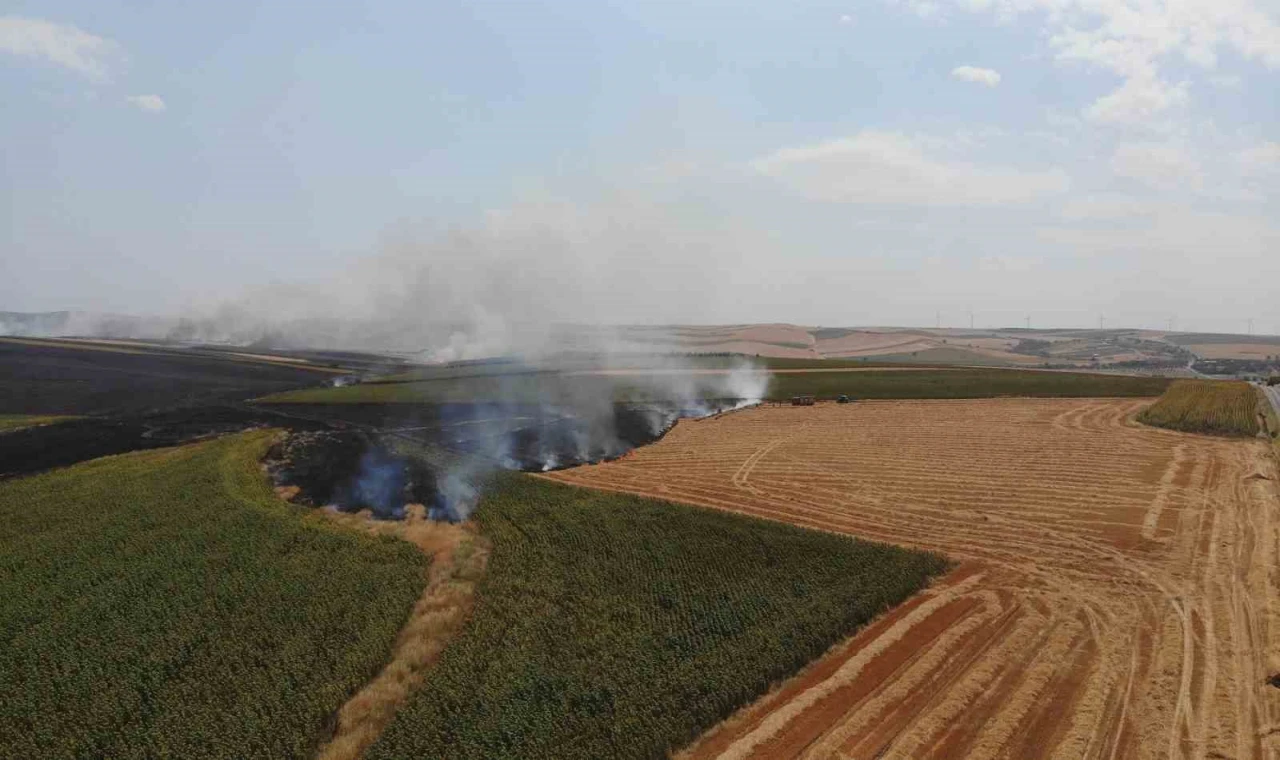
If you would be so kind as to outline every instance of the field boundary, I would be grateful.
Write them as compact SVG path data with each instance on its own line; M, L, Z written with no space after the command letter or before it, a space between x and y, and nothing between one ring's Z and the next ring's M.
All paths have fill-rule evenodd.
M465 626L473 610L476 587L486 568L491 545L470 523L457 524L428 520L423 505L417 504L408 507L405 518L399 521L376 521L366 510L359 513L342 513L326 508L313 509L314 518L355 532L393 536L414 545L430 559L424 573L426 584L396 639L391 657L384 667L337 710L329 722L331 733L315 755L320 760L356 760L364 754L421 684L448 645Z
M728 417L713 426L683 426L661 443L618 461L557 473L549 479L686 503L932 551L983 568L984 577L951 600L861 634L877 648L858 657L857 645L836 651L682 751L677 757L1088 756L1129 757L1145 748L1196 747L1196 755L1251 756L1268 747L1276 693L1262 684L1276 668L1270 650L1274 588L1266 569L1275 565L1274 460L1258 440L1199 436L1138 425L1132 419L1149 400L1126 398L900 402L804 408L790 406ZM756 454L777 440L788 440L756 462ZM749 484L734 475L751 465Z

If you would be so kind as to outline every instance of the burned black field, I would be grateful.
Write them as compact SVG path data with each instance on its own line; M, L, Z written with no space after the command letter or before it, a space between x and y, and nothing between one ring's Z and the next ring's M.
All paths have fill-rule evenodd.
M70 344L49 345L0 339L0 414L35 414L96 415L125 414L233 402L280 391L327 384L333 372L193 353L78 347Z
M138 351L0 341L0 413L79 415L60 422L0 434L0 478L34 473L108 455L166 447L261 426L287 430L292 438L274 449L269 468L276 485L290 489L298 503L370 510L379 518L401 518L405 504L422 503L438 518L458 519L470 514L485 478L499 470L545 471L618 457L634 448L657 440L680 417L701 416L735 406L739 400L628 403L560 397L553 403L256 404L252 399L283 390L330 385L343 368L326 366L324 372L238 358L230 352Z
M284 427L301 430L326 428L323 423L279 417L267 411L234 405L214 405L171 409L164 411L84 417L0 434L0 478L33 473L109 455L166 447L255 427Z

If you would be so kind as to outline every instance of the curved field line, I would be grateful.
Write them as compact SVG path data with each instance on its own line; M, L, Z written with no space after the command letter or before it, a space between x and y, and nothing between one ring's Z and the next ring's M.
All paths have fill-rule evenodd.
M1132 419L1149 401L1126 399L990 399L986 400L885 402L751 409L707 421L682 422L662 441L615 462L553 473L551 478L581 485L648 495L942 552L965 561L968 574L958 583L943 582L892 624L867 630L685 751L681 757L1024 757L1265 757L1280 749L1280 691L1264 684L1280 664L1275 631L1280 623L1280 498L1278 469L1260 442L1199 437L1137 425ZM980 605L939 631L936 613L945 594Z

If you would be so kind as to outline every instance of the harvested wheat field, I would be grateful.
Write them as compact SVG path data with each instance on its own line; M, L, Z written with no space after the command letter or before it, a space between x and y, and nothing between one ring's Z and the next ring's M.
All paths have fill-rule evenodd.
M1132 418L1149 400L1071 399L877 402L797 408L758 408L677 426L665 439L617 461L553 474L564 482L644 494L943 552L960 563L954 573L880 619L681 753L688 757L1065 757L1260 757L1280 752L1280 690L1266 683L1280 668L1277 568L1280 533L1275 465L1262 442L1202 437L1139 426Z

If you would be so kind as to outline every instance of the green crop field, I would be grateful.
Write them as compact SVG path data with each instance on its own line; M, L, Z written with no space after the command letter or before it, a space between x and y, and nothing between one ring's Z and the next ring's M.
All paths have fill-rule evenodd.
M348 533L304 517L303 510L275 499L258 465L272 434L259 431L186 447L110 457L0 485L0 758L104 757L275 758L309 756L323 737L325 721L356 690L379 670L424 583L425 557L407 542Z
M829 372L771 373L768 398L785 399L802 393L830 399L842 394L858 398L897 399L930 398L980 398L1006 396L1059 397L1157 396L1164 392L1170 381L1164 378L1101 374L1002 369L912 369L902 370L857 370ZM366 383L337 388L320 388L283 392L260 400L273 403L429 403L487 401L532 402L557 398L613 398L619 401L664 400L660 386L645 386L625 376L567 375L548 371L532 373L480 376L397 383Z
M947 565L939 556L739 516L624 495L579 489L520 475L501 476L476 514L493 550L471 622L370 751L367 757L660 758L688 742L920 587Z
M8 431L52 423L69 418L64 416L42 415L0 415L0 433Z
M918 370L791 374L774 374L770 389L770 398L783 399L803 393L830 399L842 394L855 398L891 399L1021 397L1110 397L1157 396L1167 388L1170 381L1164 378L1082 373L996 369L953 369L949 370Z
M1175 383L1151 406L1138 415L1138 420L1146 424L1188 432L1235 436L1253 436L1259 433L1259 398L1257 390L1249 384L1241 381L1181 380Z
M945 366L945 362L930 363L918 358L878 361L861 358L830 359L761 357L738 354L691 354L687 355L644 355L629 357L610 356L606 360L588 357L559 359L552 362L528 364L512 360L480 361L420 367L400 372L371 377L366 383L402 383L437 380L581 371L670 368L703 369L730 369L745 366L767 369L834 369L892 367L908 363L916 367Z

